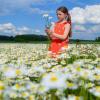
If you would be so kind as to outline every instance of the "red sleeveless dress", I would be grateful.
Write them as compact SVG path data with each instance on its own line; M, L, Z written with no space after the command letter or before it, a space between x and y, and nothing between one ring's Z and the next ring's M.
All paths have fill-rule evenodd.
M62 48L67 48L68 46L68 41L69 43L68 35L65 40L62 40L56 37L57 38L52 39L48 49L51 53L52 57L54 57L54 58L62 52ZM62 23L56 22L54 26L54 33L61 35L63 35L65 30L65 26L67 23L72 24L69 22L65 21Z

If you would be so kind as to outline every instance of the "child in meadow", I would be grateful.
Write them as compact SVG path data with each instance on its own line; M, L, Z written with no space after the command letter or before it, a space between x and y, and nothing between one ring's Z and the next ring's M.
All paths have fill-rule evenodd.
M62 53L65 47L66 49L68 46L69 40L69 36L70 38L72 34L70 33L72 33L71 30L71 17L69 13L68 14L68 9L66 7L62 6L63 7L59 7L56 11L57 16L58 20L58 21L54 23L53 28L51 29L46 28L45 31L50 39L51 41L51 42L48 49L50 57L56 58L57 56L58 55Z

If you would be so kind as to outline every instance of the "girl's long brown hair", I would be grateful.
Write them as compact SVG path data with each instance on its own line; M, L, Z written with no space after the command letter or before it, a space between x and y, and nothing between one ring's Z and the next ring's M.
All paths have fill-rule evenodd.
M67 14L68 18L66 20L70 23L71 27L69 33L69 35L67 36L72 37L72 26L71 21L71 17L69 13L67 8L64 6L62 6L58 8L57 11L60 11L64 13L65 14Z

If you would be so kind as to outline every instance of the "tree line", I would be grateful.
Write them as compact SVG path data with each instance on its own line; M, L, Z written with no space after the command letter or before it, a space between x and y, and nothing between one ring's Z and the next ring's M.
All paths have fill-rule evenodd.
M45 35L39 35L31 34L28 34L24 35L16 35L15 37L11 36L0 35L0 41L7 41L10 42L8 41L21 42L27 42L40 41L48 41L49 40L47 36ZM93 41L91 42L100 42L100 37L98 37L94 40L86 40L74 39L70 39L71 42L83 42L84 41L89 42Z

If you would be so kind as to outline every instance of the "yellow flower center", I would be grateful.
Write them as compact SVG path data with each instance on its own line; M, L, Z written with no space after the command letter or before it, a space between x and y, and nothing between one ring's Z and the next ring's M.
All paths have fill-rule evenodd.
M0 90L4 90L4 86L3 82L0 82Z
M53 74L50 80L53 81L57 81L59 79L54 75Z
M68 82L67 85L69 87L73 87L75 85L72 83Z
M21 74L21 71L20 70L16 70L16 74L19 75Z
M29 95L29 100L35 100L33 95L31 95L30 97Z
M95 75L95 78L98 80L100 80L100 75Z
M17 84L14 86L18 89L21 87L19 86L21 85Z
M24 97L28 96L27 95L27 93L23 92L22 95Z
M76 70L79 71L82 69L79 67L77 67Z
M80 100L80 97L76 96L75 95L75 100Z
M100 86L96 86L96 91L99 92L100 92Z

